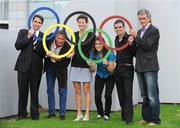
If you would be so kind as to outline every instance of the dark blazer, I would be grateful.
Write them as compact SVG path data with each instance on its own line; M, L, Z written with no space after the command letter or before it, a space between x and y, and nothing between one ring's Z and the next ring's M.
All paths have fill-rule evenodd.
M136 57L136 61L135 70L138 72L142 72L155 71L159 70L159 66L157 54L159 44L159 40L160 36L158 28L157 28L151 24L145 32L142 38L140 38L141 30L141 28L138 32L138 36L135 38L136 44L137 42Z
M68 70L67 68L70 62L70 58L63 57L65 58L61 58L60 61L56 61L55 65L56 71L56 75L58 82L59 85L62 86L67 86L67 78L68 74L67 70ZM69 50L71 46L66 42L65 42L59 53L59 55L66 53L68 50L69 52ZM44 68L44 72L46 71L50 63L52 63L50 58L49 57L45 59ZM50 50L50 47L53 42L49 43L48 42L47 46Z
M34 43L32 36L30 39L27 37L28 33L28 30L26 29L21 29L18 34L17 40L16 40L15 44L15 48L18 50L20 50L20 53L17 59L17 61L14 70L22 72L32 71L30 72L33 73L33 74L41 76L42 74L43 62L43 58L45 54L45 52L43 48L42 43L41 41L37 41L36 45L34 47L33 45L33 41ZM42 38L43 34L41 31L39 34L40 38L41 36Z

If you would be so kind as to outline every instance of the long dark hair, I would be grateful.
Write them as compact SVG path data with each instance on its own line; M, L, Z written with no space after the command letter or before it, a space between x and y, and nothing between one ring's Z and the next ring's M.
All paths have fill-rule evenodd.
M95 45L96 41L98 40L102 43L99 37L96 37L93 43L93 48L92 49L93 55L93 59L96 59L97 54L98 56L98 51L96 50ZM108 50L103 46L102 53L104 58L105 53L106 54ZM103 37L102 40L105 44L106 43Z

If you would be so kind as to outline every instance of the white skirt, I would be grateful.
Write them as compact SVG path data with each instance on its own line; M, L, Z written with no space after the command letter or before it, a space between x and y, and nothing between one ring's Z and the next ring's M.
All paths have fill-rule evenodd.
M74 67L70 67L70 79L71 81L80 82L91 82L92 80L92 73L89 68L84 68Z

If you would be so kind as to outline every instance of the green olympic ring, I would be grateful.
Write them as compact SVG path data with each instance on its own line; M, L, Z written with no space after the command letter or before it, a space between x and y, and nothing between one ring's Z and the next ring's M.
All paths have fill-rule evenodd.
M110 48L103 58L95 60L92 60L88 58L83 54L81 46L82 40L89 32L93 32L93 29L88 29L90 30L85 31L81 36L78 42L78 50L81 56L85 61L89 61L96 64L96 63L100 63L101 62L105 59L107 59L111 52ZM107 38L110 45L111 48L112 46L112 41L108 34L104 31L100 29L96 29L97 32L100 32L104 34Z

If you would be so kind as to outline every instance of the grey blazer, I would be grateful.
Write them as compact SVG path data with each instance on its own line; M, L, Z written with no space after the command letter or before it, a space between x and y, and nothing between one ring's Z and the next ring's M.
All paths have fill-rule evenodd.
M158 28L157 28L151 24L145 32L142 38L140 36L141 32L141 28L138 32L138 36L135 38L136 46L137 46L136 53L136 60L135 71L138 72L144 72L155 71L159 70L159 66L157 54L159 44L159 40L160 36Z

